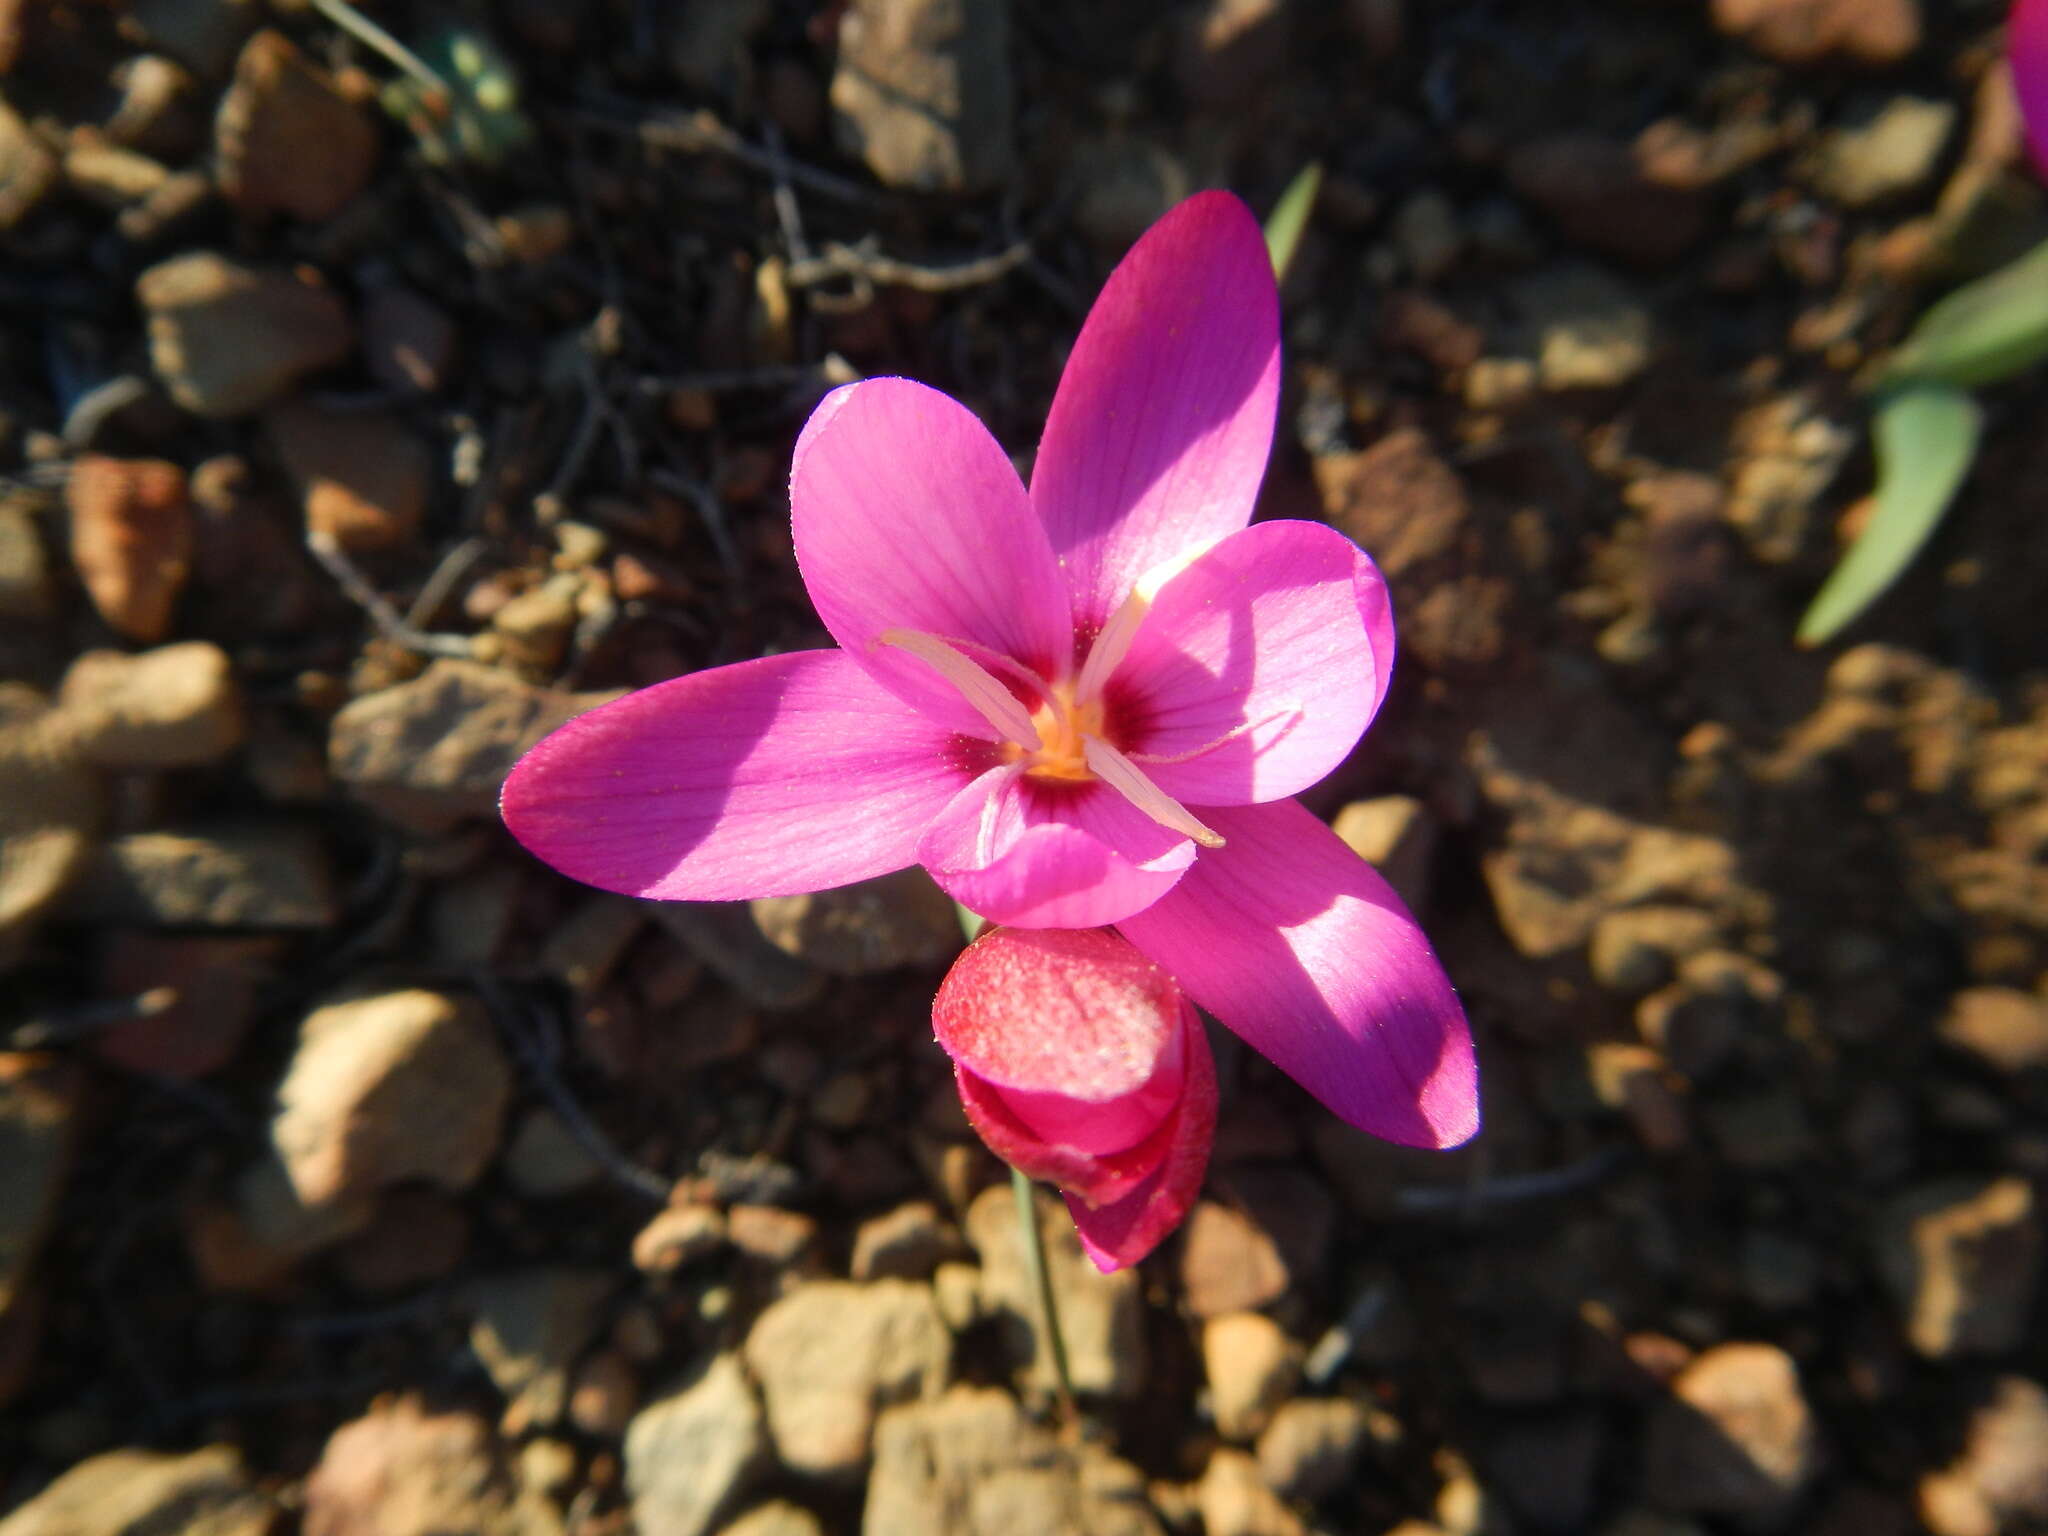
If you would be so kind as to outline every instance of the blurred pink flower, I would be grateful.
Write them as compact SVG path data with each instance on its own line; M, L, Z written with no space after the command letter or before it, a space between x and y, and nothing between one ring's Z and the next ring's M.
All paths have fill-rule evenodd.
M2044 177L2048 177L2048 0L2017 0L2010 14L2007 36L2008 55L2029 146Z
M1403 1144L1450 1146L1478 1128L1472 1041L1456 996L1417 925L1383 880L1292 797L1348 755L1385 697L1395 646L1387 589L1371 560L1329 525L1288 520L1248 525L1272 440L1279 381L1278 295L1260 227L1234 196L1206 192L1174 208L1126 255L1089 314L1058 386L1028 492L988 430L956 400L906 379L876 378L827 395L798 438L790 477L794 547L812 601L840 649L793 653L712 669L643 690L575 719L515 766L501 797L506 824L531 851L573 878L639 897L708 901L815 892L920 862L957 901L994 923L1027 929L1114 926L1198 1001L1352 1124Z
M936 1038L953 1060L962 1104L977 1133L1000 1158L1029 1175L1061 1187L1088 1257L1105 1272L1138 1262L1181 1222L1200 1192L1213 1136L1219 1094L1208 1040L1195 1010L1171 978L1110 930L988 930L958 958L936 994L933 1015Z

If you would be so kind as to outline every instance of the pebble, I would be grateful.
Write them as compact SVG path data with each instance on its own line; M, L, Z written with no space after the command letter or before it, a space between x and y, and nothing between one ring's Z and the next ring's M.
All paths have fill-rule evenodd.
M1604 988L1639 996L1667 983L1680 962L1713 946L1718 929L1713 915L1688 907L1654 905L1613 911L1601 917L1593 927L1588 954L1590 970Z
M250 36L236 61L232 83L220 102L215 121L215 143L221 186L227 198L246 214L284 213L308 222L322 222L338 213L365 189L374 168L378 144L376 125L365 106L343 95L330 74L311 62L286 35L267 28Z
M371 289L364 299L361 313L362 347L366 369L379 385L395 394L437 394L446 386L456 357L457 332L454 324L442 309L412 289L396 284L388 284Z
M1200 1511L1204 1536L1308 1536L1308 1529L1301 1519L1263 1483L1255 1459L1241 1451L1220 1447L1211 1454L1196 1489L1196 1501Z
M267 1536L277 1519L276 1507L249 1479L237 1449L224 1443L180 1455L131 1448L106 1452L75 1465L0 1522L0 1536L124 1536L145 1532L191 1533L195 1536ZM323 1536L309 1525L306 1536Z
M171 996L166 1005L142 1011L94 1037L94 1054L127 1069L185 1081L207 1076L232 1062L255 1019L260 990L272 979L281 944L274 936L175 935L116 928L107 934L100 950L99 973L102 987L113 996L137 998L166 988Z
M504 1155L504 1170L509 1181L523 1194L536 1199L553 1199L590 1187L603 1173L602 1164L571 1131L558 1113L544 1106L537 1106L523 1115Z
M82 768L70 744L70 727L60 712L35 708L14 719L0 717L0 935L5 935L35 919L60 898L89 865L103 813L105 792L99 776Z
M1814 185L1824 195L1847 207L1863 209L1904 198L1931 180L1956 127L1960 112L1954 102L1901 95L1856 121L1830 131L1819 143L1810 174Z
M1079 1392L1128 1399L1142 1393L1147 1365L1139 1274L1132 1268L1104 1275L1083 1254L1064 1203L1041 1193L1036 1208L1046 1260L1067 1349L1072 1386ZM1049 1390L1056 1383L1050 1359L1039 1338L1038 1285L1024 1255L1017 1212L1010 1187L1006 1183L983 1190L968 1207L964 1233L981 1261L981 1311L999 1318L1010 1357L1028 1366L1028 1380L1036 1389Z
M338 1000L309 1012L299 1027L297 1046L278 1091L270 1137L302 1200L313 1206L334 1205L415 1177L450 1190L464 1190L478 1178L498 1149L502 1120L512 1090L511 1071L482 1009L471 999L416 988Z
M1648 1501L1675 1512L1760 1521L1781 1519L1810 1483L1818 1467L1816 1424L1801 1389L1798 1368L1784 1350L1764 1343L1729 1343L1705 1351L1684 1368L1671 1384L1671 1393L1651 1407L1646 1435L1643 1488Z
M120 91L119 103L104 121L104 133L110 141L173 162L185 160L198 146L204 128L198 117L201 93L187 68L165 55L144 53L127 58L111 72L111 81Z
M1646 177L1634 149L1626 143L1587 134L1567 134L1531 142L1508 155L1505 174L1516 193L1546 214L1570 243L1596 254L1646 268L1662 268L1684 255L1706 233L1709 204L1696 189L1664 184Z
M2026 1337L2037 1286L2043 1236L2032 1185L2024 1178L2010 1175L1986 1180L1938 1180L1908 1189L1879 1214L1874 1231L1879 1273L1894 1297L1909 1342L1919 1354L1933 1359L2000 1354L2020 1346Z
M185 1242L195 1270L207 1291L257 1294L275 1288L304 1257L331 1247L370 1225L376 1209L368 1199L354 1199L315 1208L300 1199L282 1162L275 1155L257 1158L235 1181L230 1201L200 1200L186 1209Z
M56 609L56 593L50 577L49 563L35 520L22 498L0 498L0 620L34 623L50 618Z
M1350 1483L1371 1441L1370 1421L1365 1407L1349 1399L1298 1397L1280 1404L1258 1438L1255 1453L1261 1476L1274 1492L1291 1501L1316 1503Z
M66 898L66 912L80 919L155 927L247 928L269 930L308 930L329 927L339 919L339 903L326 843L311 824L265 819L177 831L134 832L101 845Z
M0 1186L0 1314L4 1314L24 1292L39 1251L54 1220L74 1151L79 1086L75 1070L45 1055L0 1053L0 1165L8 1170Z
M1332 823L1332 831L1361 857L1373 864L1414 912L1426 909L1431 871L1440 831L1436 818L1422 802L1410 796L1393 795L1345 804Z
M848 1272L856 1282L892 1277L910 1280L928 1280L941 1263L959 1256L964 1247L956 1231L940 1218L936 1207L929 1201L918 1200L906 1203L885 1214L862 1221L855 1235Z
M1955 993L1938 1027L1942 1041L2004 1074L2017 1074L2048 1066L2048 1003L2035 995L2006 987L1977 987Z
M123 460L87 453L74 462L66 488L66 503L71 515L71 557L88 595L107 625L126 638L150 645L163 639L170 629L174 606L190 571L193 548L193 522L183 469L161 460Z
M814 1256L819 1237L817 1220L805 1214L769 1205L744 1201L731 1205L727 1212L727 1238L737 1252L761 1268L777 1272L808 1265Z
M668 1275L722 1250L727 1242L727 1218L714 1206L690 1203L669 1206L655 1216L634 1238L631 1251L634 1267L649 1275Z
M346 1238L336 1256L337 1267L349 1285L359 1293L383 1296L412 1291L450 1276L468 1255L471 1220L463 1207L443 1191L415 1184L389 1189L377 1198L373 1216L364 1229Z
M328 411L301 400L274 407L264 418L265 430L299 493L307 532L327 538L346 551L361 553L402 547L413 540L430 499L433 461L425 444L393 416L372 411Z
M508 1404L501 1426L508 1435L551 1426L561 1420L568 1406L571 1373L579 1355L598 1333L603 1305L615 1287L614 1276L603 1270L545 1266L486 1276L467 1287L466 1298L474 1317L469 1335L471 1348Z
M1624 1112L1645 1148L1657 1154L1680 1151L1690 1139L1689 1118L1681 1082L1661 1055L1649 1047L1626 1042L1597 1042L1588 1048L1587 1065L1595 1095L1603 1107Z
M757 899L750 904L754 918L766 938L782 951L827 974L851 977L872 975L907 966L938 968L962 948L963 938L953 903L922 868L915 867L815 894Z
M2032 1527L2048 1519L2048 1394L2039 1383L2020 1376L1999 1378L1986 1401L1970 1414L1962 1453L1944 1469L1921 1477L1918 1500L1922 1519L1935 1536L1998 1536L1999 1532Z
M958 194L990 189L1010 176L1014 160L1013 109L1009 5L1003 0L967 5L951 0L854 0L839 16L837 61L829 90L836 134L845 152L862 161L888 187L927 193Z
M1596 267L1576 265L1550 268L1528 275L1513 286L1512 295L1536 359L1540 382L1547 391L1618 388L1632 381L1649 365L1653 350L1653 324L1648 310L1626 286Z
M15 229L43 200L60 181L59 160L25 120L4 103L0 101L0 232Z
M495 1446L489 1426L477 1414L461 1411L427 1413L417 1395L378 1400L365 1416L343 1424L332 1433L304 1486L303 1536L444 1536L455 1531L481 1536L539 1536L560 1527L537 1497L519 1494Z
M576 1370L568 1397L568 1419L581 1433L611 1440L623 1436L638 1406L639 1388L630 1362L616 1350L599 1350L590 1355Z
M145 154L109 141L99 130L83 124L73 129L67 140L61 168L68 187L81 198L104 209L116 212L159 193L172 174L165 165Z
M802 1507L783 1500L777 1500L751 1510L719 1531L718 1536L825 1536L825 1529L816 1516Z
M1899 63L1918 47L1921 37L1920 0L1712 0L1713 21L1721 31L1782 62L1804 66L1834 55L1872 67Z
M348 312L333 291L292 272L243 266L211 251L183 253L144 271L136 281L136 299L146 313L152 365L177 404L199 416L221 418L244 416L272 402L301 377L337 364L354 346L354 331Z
M1855 429L1822 413L1817 400L1802 393L1787 393L1749 408L1739 416L1729 434L1731 462L1723 470L1729 487L1724 516L1755 557L1769 564L1783 564L1798 558L1812 541L1820 504L1861 437Z
M746 1493L771 1462L762 1411L736 1355L720 1353L633 1417L624 1439L625 1483L638 1536L707 1536L719 1514Z
M59 688L58 703L69 721L79 756L105 769L127 772L144 772L217 763L241 744L244 734L244 709L229 657L217 644L191 640L136 654L113 651L87 651L72 662Z
M1219 1434L1227 1440L1247 1442L1257 1437L1281 1402L1293 1391L1301 1365L1287 1334L1272 1319L1255 1312L1236 1312L1208 1318L1201 1330L1201 1351L1209 1390L1211 1415Z
M770 1434L783 1465L805 1475L832 1478L852 1477L867 1460L874 1416L882 1407L912 1398L933 1398L945 1388L953 1343L927 1286L899 1280L881 1280L866 1285L824 1280L799 1286L768 1307L747 1334L742 1354L763 1396Z
M1177 1269L1186 1307L1197 1318L1209 1319L1233 1312L1253 1311L1283 1296L1292 1282L1288 1266L1272 1236L1249 1215L1206 1199L1198 1203L1185 1222L1177 1255Z

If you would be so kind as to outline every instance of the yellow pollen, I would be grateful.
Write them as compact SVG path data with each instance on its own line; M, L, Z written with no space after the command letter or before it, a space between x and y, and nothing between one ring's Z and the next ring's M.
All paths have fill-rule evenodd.
M1043 745L1033 752L1012 741L1004 749L1005 762L1025 761L1027 773L1041 779L1084 783L1096 777L1084 758L1084 740L1088 735L1101 736L1104 712L1099 700L1077 706L1072 702L1070 685L1056 685L1049 700L1033 711L1032 722Z

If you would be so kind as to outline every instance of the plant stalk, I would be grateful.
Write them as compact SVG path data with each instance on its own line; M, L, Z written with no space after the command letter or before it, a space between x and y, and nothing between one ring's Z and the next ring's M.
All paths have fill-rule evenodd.
M1011 1167L1011 1178L1026 1259L1035 1279L1045 1340L1055 1374L1057 1395L1063 1412L1070 1421L1075 1421L1078 1415L1063 1334L1060 1326L1054 1290L1036 1211L1032 1181L1020 1170Z

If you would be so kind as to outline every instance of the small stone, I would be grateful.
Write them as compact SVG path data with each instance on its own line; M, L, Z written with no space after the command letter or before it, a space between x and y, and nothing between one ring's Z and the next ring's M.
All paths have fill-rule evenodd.
M22 1294L53 1219L73 1155L78 1083L74 1070L46 1056L0 1053L0 1165L8 1170L0 1185L0 1314L4 1314Z
M0 101L0 232L14 229L43 201L61 179L58 158L17 113Z
M552 1199L589 1187L603 1174L602 1164L572 1132L560 1116L551 1109L537 1106L522 1117L504 1156L506 1177L522 1193L537 1199Z
M63 160L63 174L71 190L86 201L115 212L159 193L172 174L163 164L145 154L109 141L97 130L83 125L73 130L67 142Z
M906 966L939 967L957 953L963 941L954 905L920 866L912 868L814 894L758 899L751 903L753 917L768 940L786 953L830 975L867 976Z
M1932 1358L2000 1354L2018 1347L2026 1336L2040 1266L2042 1231L2030 1182L2015 1175L1983 1181L1939 1180L1909 1189L1879 1215L1875 1233L1879 1272L1897 1303L1909 1341L1920 1354Z
M1653 328L1649 311L1626 286L1590 265L1546 269L1520 280L1512 292L1534 346L1542 386L1549 391L1617 388L1630 382L1649 365L1653 348Z
M718 1354L634 1417L624 1440L625 1484L639 1536L706 1536L719 1514L745 1494L770 1461L762 1411L735 1355Z
M1588 1049L1587 1064L1595 1095L1604 1108L1625 1112L1642 1143L1652 1152L1667 1153L1682 1149L1689 1141L1689 1118L1679 1084L1663 1057L1648 1047L1625 1042L1598 1042Z
M636 1235L631 1248L634 1266L645 1274L667 1275L723 1249L727 1239L727 1219L715 1206L684 1204L666 1207Z
M375 1402L367 1415L336 1428L304 1486L303 1536L444 1536L457 1531L469 1536L542 1536L553 1524L544 1506L518 1493L498 1454L488 1425L473 1413L456 1411L427 1414L417 1396Z
M1811 541L1819 505L1860 439L1855 429L1820 413L1817 401L1796 392L1768 400L1741 413L1730 432L1732 462L1725 472L1730 485L1724 516L1756 557L1766 563L1783 564L1799 557Z
M802 1507L781 1499L755 1508L720 1530L717 1536L825 1536L824 1528L815 1515Z
M1009 177L1014 159L1008 4L1004 0L855 0L839 17L838 58L829 93L837 135L847 153L861 159L886 186L919 192L955 194L987 190Z
M612 1350L599 1350L586 1359L575 1373L568 1400L568 1419L579 1431L592 1436L615 1439L625 1433L638 1405L638 1385L630 1363L622 1354Z
M235 1181L232 1202L206 1201L193 1204L186 1214L185 1239L194 1267L207 1290L235 1293L261 1293L278 1285L303 1258L341 1242L370 1224L376 1209L366 1197L315 1208L300 1199L282 1162L273 1155L258 1158Z
M73 1467L0 1522L0 1536L141 1536L145 1533L188 1533L192 1536L268 1536L278 1516L274 1504L254 1487L234 1446L218 1445L180 1455L133 1449L107 1451ZM323 1536L309 1524L306 1536Z
M367 411L330 412L300 400L274 408L265 417L266 432L299 491L307 533L328 538L345 550L357 553L401 547L412 540L427 507L434 470L427 447L394 417Z
M329 770L387 817L424 832L444 831L464 818L494 816L500 788L513 763L541 737L571 717L615 695L558 693L531 686L506 673L471 661L437 660L417 679L359 697L334 717L329 736Z
M115 839L100 848L67 898L66 910L82 919L157 927L249 928L275 930L326 928L338 920L338 900L325 843L309 824L270 820L234 823L183 832L142 832Z
M1959 110L1953 102L1900 95L1860 120L1829 132L1820 144L1811 173L1816 188L1826 196L1850 208L1867 208L1910 195L1931 179L1956 126Z
M743 1354L764 1398L770 1433L783 1464L802 1474L825 1477L850 1477L866 1462L874 1416L883 1406L915 1397L934 1398L945 1386L953 1344L927 1286L885 1279L865 1286L828 1280L802 1285L771 1305L748 1332Z
M1274 1492L1291 1501L1316 1503L1350 1483L1371 1439L1368 1415L1362 1406L1348 1399L1297 1398L1280 1405L1257 1440L1256 1459L1262 1477Z
M1944 1042L2005 1074L2016 1074L2048 1066L2048 1002L2014 988L1982 987L1963 990L1954 995L1938 1029Z
M1585 134L1568 134L1532 142L1511 153L1506 164L1507 177L1519 195L1548 215L1570 243L1642 267L1662 267L1686 253L1706 232L1708 205L1697 190L1658 183L1645 175L1634 150L1625 143Z
M1676 1512L1768 1521L1782 1517L1810 1483L1818 1467L1816 1428L1792 1359L1774 1345L1732 1342L1705 1351L1679 1373L1668 1396L1652 1406L1647 1431L1643 1487L1648 1500Z
M0 713L0 936L39 918L89 868L106 795L99 775L84 768L71 746L69 722L58 712L31 702L16 719Z
M377 1199L374 1216L363 1230L348 1237L336 1256L337 1266L349 1285L360 1293L383 1296L412 1291L450 1276L463 1261L469 1248L470 1220L462 1206L440 1190L409 1184L386 1191Z
M1945 1469L1922 1477L1918 1496L1922 1518L1936 1536L1998 1536L1999 1531L2033 1527L2048 1518L2048 1391L2027 1378L2008 1376L1998 1380L1990 1400L1971 1414L1962 1454Z
M300 377L334 365L349 352L355 340L348 313L333 291L288 272L241 266L216 253L199 251L180 255L142 272L136 283L136 299L147 314L152 365L177 404L200 416L221 418L247 415L277 398Z
M77 750L84 759L111 770L147 772L216 762L240 745L244 732L242 703L228 654L210 642L192 640L137 654L96 650L77 657L65 674L57 700L72 726Z
M1411 797L1395 795L1346 804L1332 823L1332 831L1356 853L1375 866L1413 911L1426 908L1430 873L1439 835L1437 820L1422 802Z
M457 336L454 324L441 309L410 288L388 284L371 290L364 300L361 317L363 354L366 368L379 385L395 394L435 394L446 385L454 362Z
M1248 1215L1206 1199L1198 1204L1185 1222L1178 1253L1178 1272L1188 1311L1197 1318L1213 1318L1225 1313L1254 1310L1282 1297L1291 1283L1289 1269L1271 1235Z
M1147 1362L1142 1325L1142 1301L1138 1274L1133 1268L1103 1275L1082 1253L1065 1205L1043 1194L1035 1201L1043 1248L1068 1355L1072 1387L1079 1392L1131 1399L1142 1391ZM984 1189L969 1206L965 1221L966 1236L981 1261L981 1310L1000 1319L1005 1344L1012 1359L1028 1363L1033 1386L1049 1390L1056 1381L1049 1354L1040 1338L1038 1284L1025 1258L1013 1194L1007 1184Z
M1239 1312L1209 1318L1202 1327L1201 1348L1210 1395L1211 1414L1219 1434L1229 1441L1249 1441L1256 1437L1292 1390L1299 1372L1299 1360L1285 1332L1271 1319L1259 1313Z
M334 1204L414 1177L453 1191L465 1189L479 1177L497 1150L503 1116L512 1087L510 1070L483 1011L472 1001L419 988L334 1001L309 1013L300 1025L297 1047L280 1088L270 1137L302 1199L314 1206Z
M1597 981L1613 990L1639 995L1666 983L1679 962L1712 946L1717 937L1717 925L1711 914L1685 907L1649 906L1611 912L1598 920L1592 932L1588 962Z
M963 1248L957 1233L939 1217L936 1207L929 1201L911 1201L881 1216L862 1222L855 1235L849 1270L854 1281L867 1281L890 1277L912 1280L926 1280L942 1262L958 1255Z
M1212 1452L1196 1491L1205 1536L1308 1536L1307 1527L1262 1481L1256 1461L1244 1452L1221 1447Z
M365 107L341 94L332 77L310 61L285 34L266 28L248 39L236 63L232 84L221 100L214 130L221 186L228 199L245 213L282 212L312 223L332 218L363 191L375 166L377 129Z
M34 519L20 499L0 499L0 620L34 623L49 618L56 610L56 594L50 578L49 563Z
M1900 62L1917 48L1922 37L1919 0L1713 0L1712 13L1716 27L1768 56L1790 64L1810 64L1834 54L1864 65L1883 66Z
M71 516L71 553L74 566L101 617L123 637L149 644L162 640L170 628L173 608L190 572L193 544L193 522L182 468L160 460L122 460L89 453L74 462L65 496Z
M472 1349L508 1403L503 1429L513 1434L557 1424L567 1409L571 1368L596 1334L601 1321L600 1310L614 1288L613 1276L604 1271L552 1266L510 1272L481 1279L468 1288L467 1297L474 1315L469 1337Z
M818 1240L817 1220L804 1214L768 1205L743 1202L732 1205L727 1213L727 1239L740 1254L765 1269L778 1272L809 1263Z
M182 161L196 148L204 130L199 120L200 90L186 67L164 55L144 53L130 56L114 69L110 78L121 94L119 103L104 121L104 134L109 141L169 161Z

